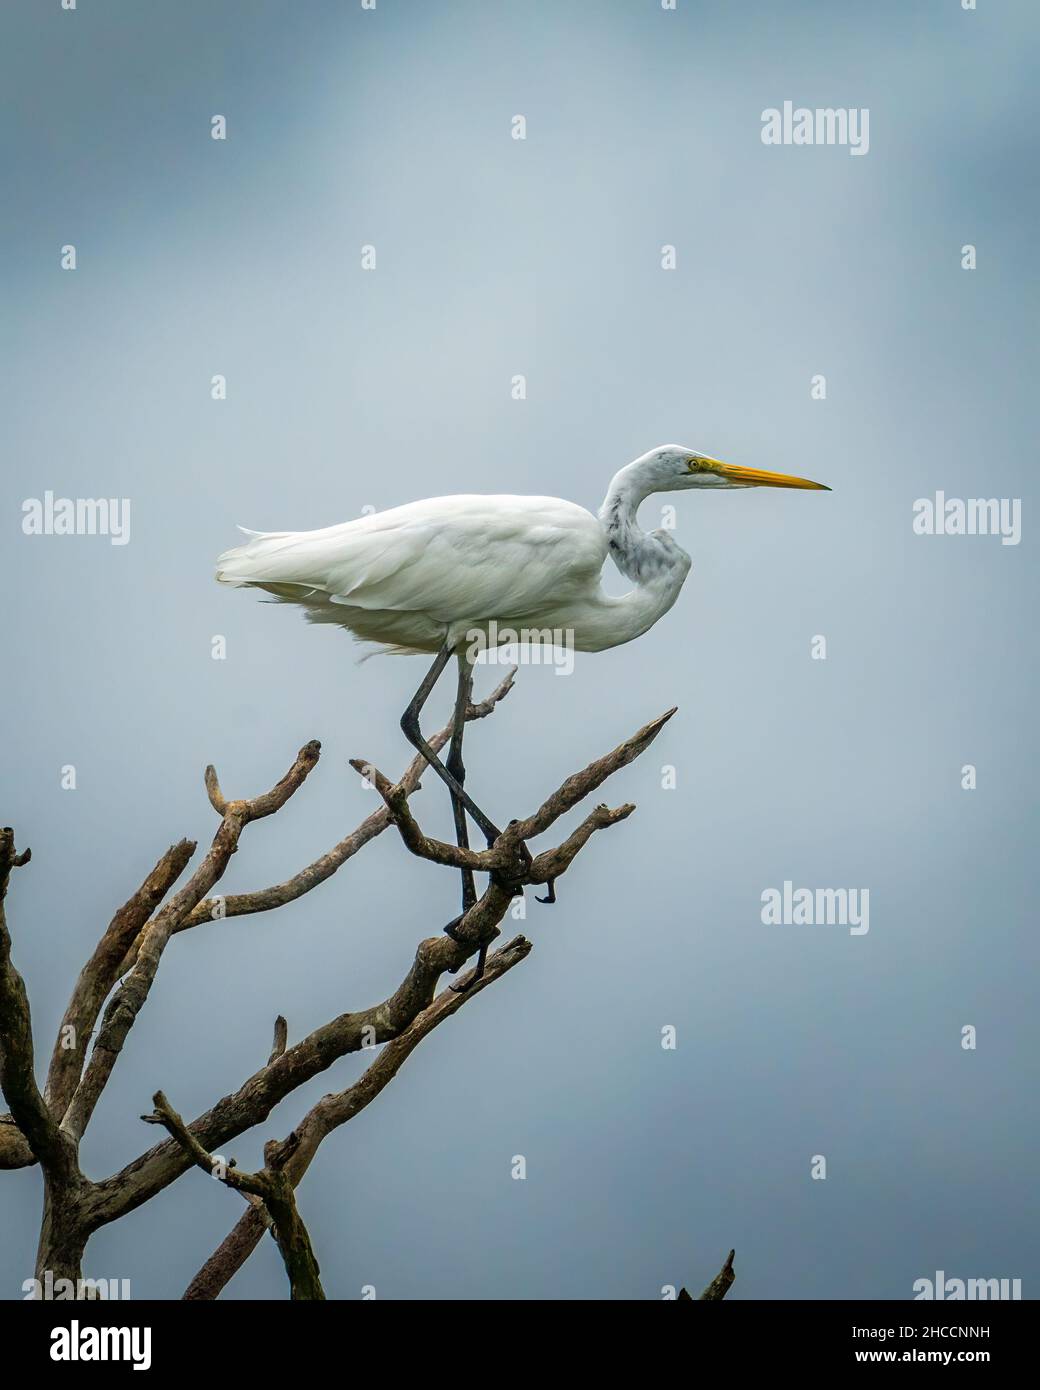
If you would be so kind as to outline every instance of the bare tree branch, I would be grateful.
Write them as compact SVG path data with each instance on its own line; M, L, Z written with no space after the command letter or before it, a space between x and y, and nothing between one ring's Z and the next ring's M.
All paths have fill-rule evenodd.
M406 847L415 855L443 865L499 874L517 885L546 882L559 876L593 832L628 816L635 807L629 805L612 812L601 806L557 849L533 862L523 849L524 841L547 830L553 823L603 783L611 775L635 759L652 743L674 712L674 708L642 728L608 754L569 777L532 816L509 824L493 847L478 852L425 836L415 819L402 786L392 784L381 772L363 759L351 759L351 766L371 779L379 791Z
M654 740L676 711L675 706L646 725L608 754L594 761L581 771L572 775L542 805L532 816L513 827L515 835L522 840L530 839L544 832L558 819L601 785L608 777L637 758Z
M365 763L352 765L375 784L384 803L332 849L284 883L255 893L215 899L206 896L223 875L246 824L279 811L315 767L321 749L315 741L304 746L286 775L270 790L250 799L228 799L212 766L206 769L206 794L221 820L210 847L186 884L163 904L196 848L189 840L171 846L112 920L76 982L52 1056L45 1094L35 1081L30 1015L24 984L13 965L3 902L11 871L29 858L15 853L13 831L0 831L0 1079L12 1113L0 1118L0 1168L40 1161L45 1177L44 1213L37 1267L75 1278L90 1234L154 1197L194 1163L212 1172L212 1149L265 1121L275 1105L348 1052L386 1044L355 1084L322 1098L285 1139L265 1145L263 1169L249 1175L232 1168L217 1174L251 1203L248 1211L189 1287L188 1298L215 1297L269 1227L279 1243L295 1298L324 1298L310 1240L293 1195L323 1139L371 1103L431 1030L528 955L531 943L519 936L491 956L479 981L473 971L453 989L436 992L440 976L458 971L496 936L512 900L530 883L549 883L549 893L596 831L617 824L635 808L597 806L565 840L533 858L524 841L550 828L556 820L649 746L673 711L669 711L561 785L531 817L510 823L493 847L483 851L463 850L425 836L407 803L425 769L425 758L416 757L396 785ZM410 968L392 994L373 1006L332 1019L290 1047L286 1019L277 1017L269 1058L257 1072L188 1125L157 1092L152 1116L171 1136L101 1183L89 1182L78 1169L78 1145L155 979L171 935L214 917L268 911L310 891L392 823L411 852L451 868L462 864L488 874L485 891L450 931L419 942ZM509 691L516 671L511 671L486 701L468 706L466 719L483 719ZM89 1058L86 1047L107 997L108 1003ZM451 737L447 727L429 741L438 751Z
M87 1046L103 1003L116 981L134 970L143 936L143 926L196 849L195 843L184 839L165 853L146 880L114 917L92 957L79 976L54 1045L45 1095L48 1105L59 1120L66 1114L81 1078ZM173 918L170 936L204 922L272 910L307 894L392 823L388 810L381 806L340 842L286 882L255 892L201 900L188 913ZM32 1149L12 1115L0 1115L0 1170L31 1166L36 1160ZM485 699L467 706L466 721L483 720L513 688L517 669L514 665ZM427 762L417 754L399 782L409 794L417 789ZM205 779L208 797L215 808L228 808L213 767L207 769ZM451 724L429 737L431 746L438 752L450 740ZM71 1119L76 1124L85 1123L78 1111Z
M275 1020L272 1048L268 1060L268 1066L284 1054L287 1044L287 1020L280 1014Z
M467 928L463 942L441 935L423 940L417 948L411 969L392 996L360 1012L344 1014L315 1030L220 1101L189 1126L205 1147L219 1146L265 1120L277 1103L346 1054L396 1037L432 999L440 975L458 970L483 939L490 939L512 900L512 892L493 883L459 926ZM179 1177L187 1166L179 1146L164 1142L146 1153L115 1175L95 1185L91 1201L91 1221L97 1225L106 1224L142 1204Z
M628 803L618 808L611 809L601 804L588 816L562 844L535 857L529 870L528 881L532 883L552 883L564 873L578 853L597 830L609 827L628 817L635 809L634 804Z
M27 1140L11 1114L0 1114L0 1171L17 1169L34 1165L37 1160Z
M269 1146L273 1154L281 1155L283 1146L291 1146L285 1156L285 1173L295 1187L300 1183L323 1140L370 1104L393 1078L424 1037L466 1003L528 956L533 945L520 935L488 957L483 977L474 983L471 972L459 982L468 987L462 992L444 989L397 1038L387 1044L378 1057L354 1084L338 1093L322 1097L281 1145ZM259 1244L266 1227L262 1213L254 1208L246 1212L191 1282L183 1295L186 1300L214 1300Z
M215 769L211 764L205 771L205 781L211 803L225 821L232 816L240 816L243 824L269 816L279 810L301 785L316 764L320 755L320 743L313 739L301 749L293 765L274 787L252 799L228 802L221 793Z
M28 863L32 851L16 852L13 831L10 827L0 828L0 1087L10 1107L12 1119L41 1164L50 1183L56 1186L71 1186L80 1179L75 1147L60 1131L39 1090L35 1075L30 1007L24 981L11 960L11 939L6 919L5 901L11 871Z
M419 1011L430 1003L440 974L457 970L480 945L493 939L513 897L524 883L543 881L530 878L531 859L518 835L522 825L536 823L541 811L527 822L512 822L493 849L481 852L483 865L492 871L484 894L455 927L453 937L441 936L421 942L411 969L393 995L362 1012L346 1014L317 1029L191 1124L191 1129L205 1146L220 1145L264 1121L276 1104L342 1056L372 1042L388 1041L409 1025ZM174 1144L159 1145L113 1176L95 1185L92 1197L92 1220L101 1225L113 1221L152 1197L184 1172L183 1154ZM555 808L548 824L580 799L582 786L591 790L649 746L671 713L643 728L608 755L566 781L560 793L545 804ZM625 806L614 812L599 808L547 861L559 877L594 830L612 824L629 813ZM391 815L413 820L404 800L394 795ZM378 785L389 789L389 783L367 764L362 765ZM416 825L416 832L425 846L428 841Z
M77 1142L84 1132L113 1069L126 1038L148 996L163 953L176 924L189 913L224 872L245 825L276 812L302 784L318 760L321 746L313 740L301 749L292 767L270 791L248 800L225 801L213 767L207 768L206 777L211 801L224 807L220 824L207 855L186 884L143 930L134 968L120 986L105 1011L102 1026L62 1126Z
M384 805L374 811L354 830L331 849L283 883L258 891L202 901L173 930L180 932L209 921L273 910L301 897L329 878L362 848L392 824L389 812ZM466 715L468 722L488 717L513 687L517 668L513 667L485 700L469 706ZM398 783L408 795L418 789L421 777L427 766L425 758L417 754ZM452 725L447 725L428 739L433 751L438 752L448 743Z
M152 1116L142 1116L146 1121L161 1123L197 1166L230 1187L260 1199L270 1217L275 1237L283 1258L293 1300L325 1300L319 1269L308 1232L296 1205L293 1185L284 1172L284 1160L265 1153L265 1169L250 1174L215 1159L197 1141L160 1090L153 1098L155 1110Z
M81 972L65 1012L51 1058L45 1097L52 1112L61 1120L71 1101L81 1074L88 1041L105 1000L119 976L121 962L146 922L185 867L195 850L195 842L184 839L168 849L141 885L113 918L90 959Z
M406 789L400 784L393 784L374 765L363 759L349 759L350 766L372 783L383 798L390 817L398 829L405 845L415 855L443 865L480 870L496 868L500 857L494 850L476 851L427 837L421 831L409 808Z
M733 1262L735 1255L735 1251L731 1250L725 1263L719 1273L709 1284L700 1295L698 1300L694 1300L684 1287L680 1289L676 1301L718 1301L724 1298L735 1279L735 1273L733 1269Z

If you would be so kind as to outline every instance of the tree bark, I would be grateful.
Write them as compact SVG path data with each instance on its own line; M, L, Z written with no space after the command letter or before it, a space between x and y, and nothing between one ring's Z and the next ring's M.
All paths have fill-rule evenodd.
M492 847L480 852L425 836L408 804L426 764L415 758L396 785L360 759L353 765L377 787L383 805L329 851L280 886L223 900L206 896L220 880L249 823L280 811L314 769L321 751L316 741L304 745L286 775L270 790L247 800L227 798L212 767L205 769L206 791L220 822L210 847L184 886L166 898L193 855L196 843L185 839L170 847L115 916L80 974L53 1046L47 1088L42 1094L36 1081L31 1012L25 984L14 965L4 904L12 871L29 863L29 850L17 854L11 828L0 829L0 1085L11 1113L0 1116L0 1169L40 1164L45 1186L36 1269L39 1281L80 1280L89 1235L162 1192L192 1165L213 1166L212 1150L264 1122L276 1105L347 1053L382 1044L381 1052L353 1085L318 1101L288 1137L265 1145L263 1170L250 1174L232 1168L218 1175L250 1200L249 1210L192 1283L185 1298L215 1298L269 1228L279 1244L294 1300L325 1298L310 1236L296 1205L295 1192L321 1142L376 1098L427 1034L527 957L532 943L519 936L488 957L482 978L473 972L437 994L440 977L458 972L496 936L513 899L531 885L556 883L596 833L624 821L635 808L597 806L574 831L554 847L533 856L526 845L647 748L675 711L666 712L607 754L566 779L530 817L511 821ZM187 1125L156 1094L156 1111L147 1120L165 1125L171 1136L105 1180L89 1181L78 1166L81 1140L159 975L164 952L174 935L219 917L218 904L235 916L270 910L310 892L391 824L409 851L429 862L487 874L485 891L452 925L452 931L420 940L410 967L392 994L368 1008L339 1015L289 1047L286 1021L279 1016L267 1062L237 1089ZM465 707L467 720L487 717L512 686L512 670L486 701ZM435 752L449 740L450 725L429 740Z

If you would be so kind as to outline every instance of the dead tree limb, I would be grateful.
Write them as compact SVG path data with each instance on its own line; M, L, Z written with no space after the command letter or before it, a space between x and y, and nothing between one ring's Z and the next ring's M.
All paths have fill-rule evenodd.
M45 1092L36 1083L29 1003L23 982L12 963L4 900L12 868L26 864L29 855L15 853L13 831L0 831L0 1081L12 1113L0 1117L0 1168L41 1163L45 1187L38 1269L76 1280L89 1235L152 1198L219 1146L264 1122L280 1101L349 1052L386 1044L361 1078L346 1090L323 1097L285 1139L265 1145L265 1168L230 1181L254 1203L193 1283L189 1297L214 1297L249 1254L267 1223L279 1238L295 1297L321 1297L317 1265L292 1195L323 1139L372 1102L427 1033L526 957L532 945L520 936L489 957L485 975L466 992L436 991L440 976L459 971L496 936L510 903L529 884L554 884L595 833L626 818L634 807L598 807L560 843L533 856L527 844L648 747L674 711L666 712L609 753L568 778L530 817L512 821L490 850L465 852L425 835L408 806L426 763L416 757L397 784L362 762L353 763L377 788L384 804L350 834L287 882L259 892L218 899L208 896L227 868L246 825L278 812L302 785L318 761L319 744L307 743L275 787L251 799L228 798L212 766L205 771L206 791L220 822L208 850L183 887L172 893L196 846L185 839L170 847L114 917L77 980L53 1049ZM164 1125L170 1136L103 1181L89 1180L79 1168L79 1144L157 977L163 954L172 936L205 920L268 910L308 893L391 824L412 852L439 865L466 863L488 875L484 892L448 935L442 933L419 942L408 970L392 994L363 1010L341 1014L289 1047L285 1019L278 1017L267 1062L235 1090L188 1124L157 1099L153 1120ZM483 719L512 686L512 671L487 700L467 707L467 719ZM435 752L448 741L449 728L430 739ZM87 1047L101 1014L101 1024L88 1055Z
M246 825L275 813L297 791L318 761L321 746L315 740L303 746L288 773L268 792L247 800L225 801L212 765L206 769L206 785L210 800L222 818L207 854L189 881L143 930L135 964L127 978L120 984L106 1010L96 1042L61 1126L78 1142L83 1134L128 1034L146 1000L174 927L193 909L224 872Z
M209 898L198 904L174 930L180 932L206 922L272 910L299 898L329 878L368 843L392 824L387 808L381 807L371 814L353 831L320 857L283 883L255 892L228 896L219 900ZM516 670L514 666L485 700L467 707L467 722L487 718L513 687ZM408 796L417 790L426 765L425 759L418 754L402 776L400 783ZM439 752L449 741L452 728L449 724L428 739L435 752Z
M731 1249L725 1263L719 1273L707 1286L700 1295L698 1300L694 1300L684 1287L678 1292L677 1301L718 1301L724 1298L735 1279L735 1273L733 1267L735 1251Z
M674 713L674 707L647 725L608 754L571 776L527 819L511 822L493 846L484 851L465 849L423 835L411 812L403 785L393 785L373 765L362 759L351 759L351 766L374 782L407 848L414 854L440 864L483 871L508 877L519 884L546 882L550 870L563 871L594 831L629 815L634 806L623 807L613 813L600 806L567 842L541 858L542 878L531 877L529 858L525 867L521 850L527 840L546 831L563 815L600 786L609 776L632 761L649 746Z
M0 1085L11 1109L12 1119L37 1157L49 1182L64 1185L73 1182L79 1173L75 1145L64 1136L39 1091L34 1070L34 1052L30 1006L24 982L11 957L12 943L6 920L5 902L12 869L24 866L31 859L31 851L16 852L13 829L5 827L0 830L0 1023Z
M195 841L182 840L165 854L142 885L116 915L78 980L55 1042L45 1094L50 1110L59 1120L63 1119L81 1080L87 1046L102 1006L116 981L129 973L135 966L143 928L157 903L183 870L195 849ZM330 877L372 839L392 824L385 806L368 816L355 830L285 883L252 893L204 899L172 925L171 936L203 922L271 910L303 896ZM32 1166L37 1160L32 1148L13 1116L0 1114L0 1170ZM486 699L467 707L467 721L483 720L512 689L517 669L513 666ZM400 781L411 792L417 789L426 761L417 755ZM450 740L450 724L429 737L431 745L437 752Z
M183 840L168 849L139 888L113 918L91 958L81 972L62 1020L51 1059L45 1095L51 1112L62 1118L71 1102L81 1075L87 1046L103 1004L121 973L121 963L151 915L186 866L196 848L195 841Z
M141 1118L148 1122L162 1124L197 1166L229 1187L259 1199L270 1222L273 1234L282 1256L293 1300L325 1300L319 1268L308 1232L296 1205L294 1189L284 1170L287 1153L269 1152L271 1145L265 1146L265 1168L254 1173L245 1172L212 1156L200 1145L161 1091L153 1097L154 1113Z
M424 1037L482 991L526 958L533 946L525 937L519 935L487 958L484 975L464 991L443 990L379 1056L354 1084L317 1102L291 1134L271 1151L280 1158L287 1145L285 1173L294 1186L300 1183L323 1140L369 1105L393 1078ZM267 1225L262 1212L252 1207L243 1216L187 1287L185 1300L214 1300L259 1244ZM460 982L467 985L473 971Z
M79 1269L86 1238L79 1221L80 1205L86 1181L79 1168L77 1145L59 1126L46 1103L36 1081L30 1006L24 981L13 964L5 904L11 870L29 862L31 851L16 852L13 829L6 827L0 830L0 1087L11 1109L11 1119L40 1164L44 1174L44 1196L41 1226L41 1250L45 1244L51 1258L47 1267L62 1278Z
M268 1059L268 1066L284 1054L287 1044L287 1020L280 1014L275 1021L272 1046Z

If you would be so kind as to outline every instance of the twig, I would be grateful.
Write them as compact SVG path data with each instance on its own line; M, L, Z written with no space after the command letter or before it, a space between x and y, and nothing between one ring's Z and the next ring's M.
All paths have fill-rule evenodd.
M181 932L206 922L273 910L301 897L329 878L362 848L392 824L387 807L381 806L370 814L358 827L324 854L286 881L262 890L201 901L175 928L175 932ZM485 700L467 708L467 721L486 719L513 688L516 670L514 666ZM409 795L419 788L420 779L427 767L425 758L417 754L398 783ZM448 725L431 736L429 742L436 753L448 743L452 728ZM132 962L124 963L123 974Z
M260 1199L270 1217L274 1234L283 1258L293 1300L325 1300L319 1269L308 1232L296 1205L293 1185L275 1155L267 1156L264 1169L249 1173L215 1159L200 1145L160 1090L153 1097L154 1111L151 1116L141 1116L147 1123L161 1123L196 1165L231 1188Z
M324 1096L308 1113L283 1145L293 1140L293 1150L285 1157L285 1172L295 1187L300 1183L323 1140L372 1102L392 1079L425 1036L483 990L526 958L533 946L525 937L519 935L487 958L484 976L461 993L445 988L394 1041L389 1043L355 1083L339 1093ZM187 1300L214 1300L259 1244L265 1228L262 1214L255 1209L247 1211L190 1283L183 1297ZM463 977L462 983L469 983L473 974ZM273 1151L280 1154L282 1146L274 1146Z
M148 996L163 953L176 924L190 912L224 872L245 826L278 810L301 785L318 760L321 746L313 740L302 748L288 773L269 791L249 800L225 801L212 766L207 769L206 778L211 801L224 807L221 822L206 856L187 883L142 931L134 968L120 986L107 1007L97 1039L63 1122L63 1127L77 1142L84 1132L112 1072L124 1042Z
M368 777L379 791L406 847L415 855L443 865L492 873L519 887L531 883L542 883L560 875L594 831L626 817L635 808L630 804L611 812L601 805L563 845L536 860L537 870L523 848L526 840L542 833L613 774L639 756L653 741L675 712L674 708L642 728L608 754L571 776L527 819L511 822L492 848L478 852L425 836L415 818L402 785L394 785L377 769L363 759L351 759L351 766Z
M284 1016L279 1015L275 1020L272 1049L268 1059L268 1066L284 1054L287 1043L287 1021Z
M700 1295L698 1300L694 1300L684 1287L680 1289L676 1300L691 1301L717 1301L724 1298L735 1279L735 1273L733 1269L733 1262L735 1255L735 1251L731 1250L725 1263L719 1273L708 1285Z

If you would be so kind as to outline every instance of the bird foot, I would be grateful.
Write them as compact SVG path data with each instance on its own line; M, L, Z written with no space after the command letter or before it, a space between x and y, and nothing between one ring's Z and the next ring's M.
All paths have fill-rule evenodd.
M450 991L459 994L463 994L473 987L484 975L486 961L489 942L486 940L481 943L475 969L471 978L466 982L457 982L449 986Z
M547 889L547 893L545 897L535 896L537 902L549 905L556 903L557 899L555 889L555 879L549 879L546 885Z
M447 923L442 929L450 938L458 944L463 945L467 944L458 934L457 929L464 918L465 912Z

